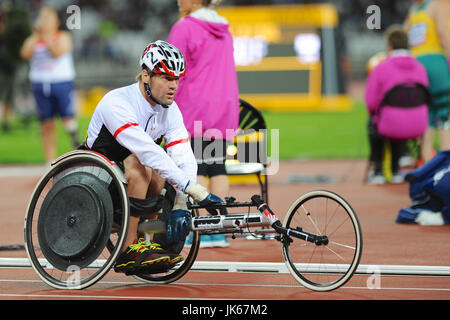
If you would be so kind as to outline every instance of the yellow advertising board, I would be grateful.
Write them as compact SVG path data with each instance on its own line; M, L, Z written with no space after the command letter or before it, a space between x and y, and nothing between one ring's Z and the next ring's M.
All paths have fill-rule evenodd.
M339 60L339 47L337 41L338 15L335 7L330 4L315 5L244 6L224 7L218 8L218 12L229 21L234 44L235 60L239 81L240 97L261 110L280 111L346 111L352 108L353 102L345 92Z

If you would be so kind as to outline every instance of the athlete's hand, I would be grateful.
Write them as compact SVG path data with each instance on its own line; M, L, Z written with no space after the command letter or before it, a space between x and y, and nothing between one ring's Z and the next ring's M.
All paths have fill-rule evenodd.
M185 193L189 194L199 205L204 206L209 213L213 215L217 215L217 210L213 207L220 204L224 204L224 202L221 198L214 194L207 192L206 188L196 183L190 182L185 189ZM227 213L226 207L222 207L219 209L221 214L226 215Z
M217 215L218 213L215 207L213 206L216 206L220 204L224 204L224 202L221 198L214 194L210 193L209 193L207 197L203 200L197 203L200 204L198 205L205 206L205 208L209 213L213 215ZM223 206L219 208L219 211L221 215L226 215L227 211L226 207Z
M199 184L189 181L187 185L184 190L184 192L192 197L197 203L207 198L209 194L209 193L206 188Z

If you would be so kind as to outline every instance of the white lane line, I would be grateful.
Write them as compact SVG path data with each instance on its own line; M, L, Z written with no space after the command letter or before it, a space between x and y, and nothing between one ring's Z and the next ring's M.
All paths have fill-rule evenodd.
M46 166L42 165L33 165L27 166L23 165L25 166L4 166L0 167L0 177L38 177L44 174L48 168Z
M0 297L8 297L10 298L14 297L19 298L53 298L51 299L60 298L66 298L89 299L121 299L128 300L132 299L134 300L138 299L147 300L229 300L229 298L204 298L182 297L172 297L160 296L162 297L154 296L118 296L110 295L112 296L90 295L74 295L66 294L68 295L60 294L61 295L53 294L47 294L49 295L43 294L0 294ZM235 299L238 300L248 300L246 299Z
M148 286L152 287L163 286L201 286L224 287L238 287L281 288L305 288L299 284L298 285L280 284L256 284L234 283L207 283L185 282L178 282L170 284L151 284L140 281L100 281L91 289L84 289L87 290L109 290L107 289L94 289L99 284L108 285L138 285L142 287ZM378 288L373 289L366 286L343 286L337 290L359 290L364 289L372 291L386 290L409 291L435 291L450 292L450 288L429 288L407 287L385 287L381 286ZM40 280L6 279L0 279L0 282L29 282L45 284ZM63 295L55 295L51 294L42 296L54 296L73 297L77 297L78 295L62 294ZM141 299L150 298L155 299L159 299L162 297L135 297ZM99 298L107 298L108 296L92 296ZM128 297L116 296L110 296L113 297L122 298L126 299ZM0 296L7 296L11 294L0 294ZM81 297L92 297L90 296L79 295L80 298ZM183 298L176 298L170 297L170 299L185 299ZM133 295L128 298L134 297Z
M159 296L135 296L131 295L127 296L101 295L84 295L62 294L25 294L1 293L0 298L49 298L53 299L57 298L68 299L108 299L127 300L131 299L148 300L228 300L231 298L221 298L213 297L215 298L201 297L181 297ZM379 288L372 291L388 290L411 291L442 291L449 292L450 289L440 288ZM253 286L255 285L235 284L185 284L180 284L183 285L190 285L197 286L201 285L216 286L235 286L244 287ZM360 290L362 289L371 290L366 287L345 287L345 286L337 290L349 289L352 290ZM251 296L243 299L233 297L232 300L252 300ZM290 286L285 286L281 285L278 287L292 287ZM313 292L308 290L308 292L315 293ZM262 285L257 285L261 287Z
M246 262L224 261L195 261L190 271L206 271L250 272L262 272L283 273L288 274L290 273L285 263L263 262ZM374 265L360 264L354 274L372 274L376 273L382 275L405 275L424 276L428 275L441 276L450 276L450 266L405 265ZM342 264L314 264L296 263L296 268L301 272L344 272L348 269L348 265ZM0 267L31 267L30 261L26 258L0 258ZM100 267L104 265L105 260L100 259L93 262L91 267ZM49 264L47 259L39 259L41 265L46 266Z

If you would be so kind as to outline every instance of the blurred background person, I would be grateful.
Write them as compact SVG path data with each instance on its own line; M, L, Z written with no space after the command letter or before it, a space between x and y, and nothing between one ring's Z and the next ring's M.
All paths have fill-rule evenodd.
M437 131L439 140L439 150L450 150L450 123L449 119L450 107L449 97L450 87L450 75L448 63L448 59L450 56L450 32L449 28L450 14L450 0L415 0L415 1L404 24L405 29L408 31L410 45L412 54L425 66L428 74L430 90L432 97L432 102L429 109L429 127L425 134L421 148L421 159L426 162L433 156L435 131Z
M208 188L213 193L223 198L229 194L229 183L225 168L226 147L228 143L233 141L235 132L238 127L239 115L239 98L237 74L234 59L233 41L228 21L217 13L211 6L220 4L220 0L178 0L179 12L185 16L173 26L168 37L168 41L180 49L185 56L187 73L180 81L175 100L178 104L183 115L185 125L191 135L191 144L198 163L198 183ZM229 245L225 235L201 236L201 247L224 247Z
M20 56L20 49L22 44L25 39L31 32L27 12L23 9L14 5L3 5L0 9L0 103L2 104L1 117L1 127L4 132L8 132L11 126L10 122L14 111L16 82L17 74L20 67L23 62Z
M408 35L400 26L391 26L387 31L387 48L386 57L372 69L367 80L365 98L370 117L369 124L370 159L373 164L373 172L368 175L368 182L372 184L382 184L386 182L386 178L383 173L382 166L385 143L389 142L391 149L391 163L392 177L390 183L403 183L403 177L400 173L399 159L402 154L402 147L406 140L423 136L427 127L428 119L428 108L427 103L428 95L428 77L425 69L418 60L413 57L408 49ZM418 98L406 100L402 98L406 96L412 96Z
M26 39L21 49L21 56L25 59L30 61L30 71L29 75L40 121L43 147L45 159L48 164L57 156L57 142L55 118L58 114L61 118L64 128L70 135L74 148L80 144L77 129L77 122L75 118L74 95L73 81L75 76L72 53L73 47L70 33L60 29L60 21L57 11L50 7L44 7L40 9L38 17L35 23L32 35Z

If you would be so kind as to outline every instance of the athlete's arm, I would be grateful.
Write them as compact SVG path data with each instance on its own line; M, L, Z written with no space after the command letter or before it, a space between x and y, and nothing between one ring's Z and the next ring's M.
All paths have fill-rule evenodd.
M131 108L127 108L127 104L118 102L102 110L103 123L116 140L123 146L136 155L136 156L143 165L151 168L157 171L163 178L168 180L174 187L180 190L184 190L189 181L189 177L180 169L163 149L153 141L151 137L139 126L136 116L130 112Z
M31 58L33 54L34 48L38 39L37 35L38 34L34 33L26 39L23 44L20 51L20 55L22 59L27 60L31 59Z
M430 16L434 19L436 26L436 30L438 34L439 40L444 50L444 54L445 54L447 58L450 58L450 37L449 33L450 19L450 2L446 1L435 1L430 3L429 8L430 12Z
M57 38L58 39L50 39L52 38L45 39L47 47L52 56L56 58L64 54L72 51L72 39L70 33L63 31L61 31L61 32Z
M197 163L190 144L190 137L184 125L183 117L175 102L169 108L170 113L168 118L169 122L165 134L165 149L167 153L178 167L189 177L192 182L196 182L197 170Z

